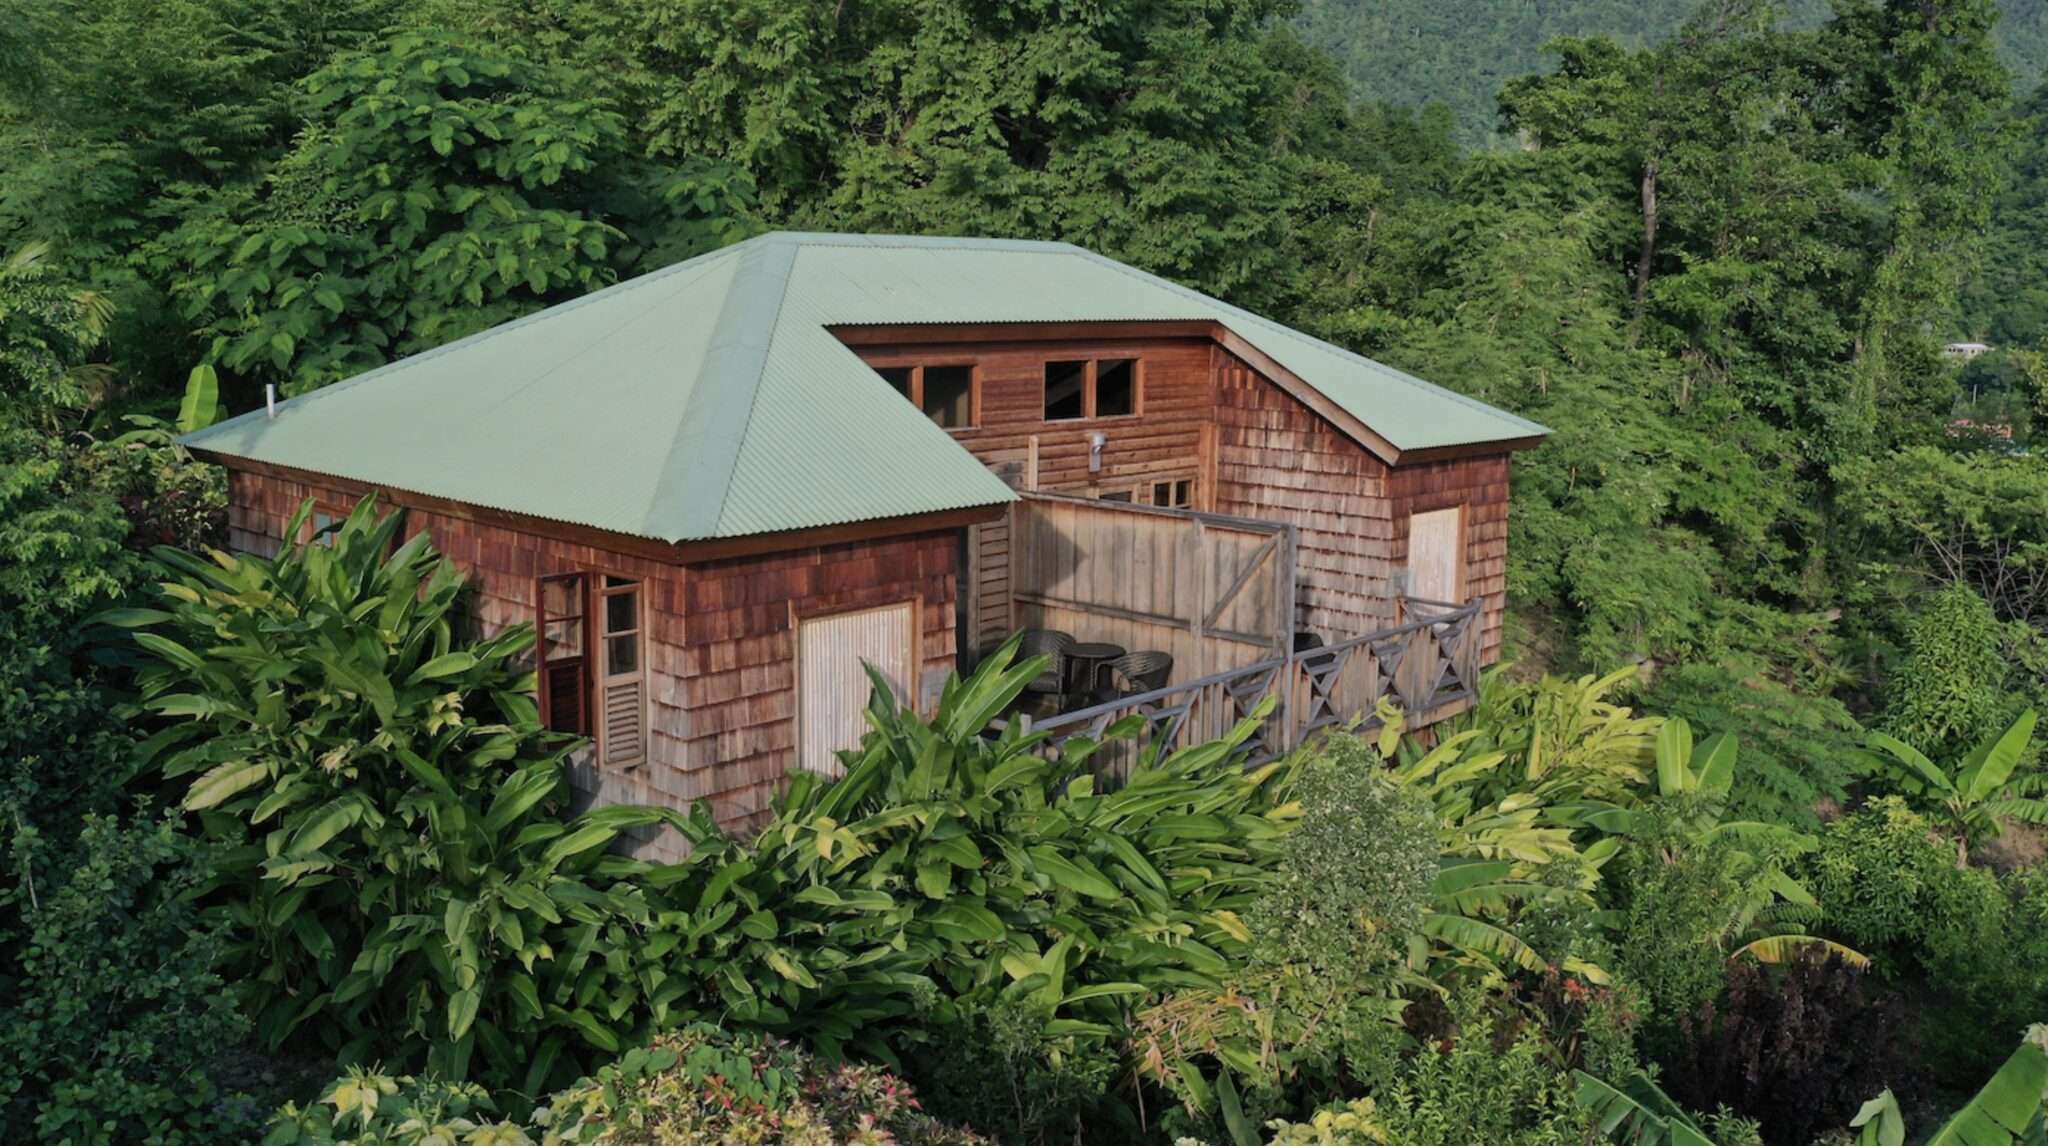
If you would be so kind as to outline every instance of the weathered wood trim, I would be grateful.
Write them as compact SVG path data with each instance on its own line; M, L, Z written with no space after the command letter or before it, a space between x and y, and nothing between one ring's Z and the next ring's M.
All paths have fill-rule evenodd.
M192 455L236 471L326 487L356 498L373 493L396 507L419 509L474 523L515 530L530 535L673 564L687 564L957 528L1000 518L1006 510L1006 503L810 528L677 544L459 501L340 476L250 459L195 447Z
M1269 637L1221 629L1205 629L1185 618L1029 592L1013 593L1013 599L1023 603L1164 626L1192 632L1198 637L1215 637L1263 648L1271 647L1273 641Z
M1218 343L1343 432L1390 467L1403 461L1403 453L1389 441L1248 341L1218 323L1215 337Z
M373 493L394 506L421 510L482 525L508 529L538 537L668 563L678 562L676 547L657 540L493 508L346 477L225 454L199 447L190 447L190 452L199 459L219 464L232 471L325 487L358 498Z
M1008 502L844 524L720 539L682 542L674 546L675 561L690 564L774 553L789 550L880 539L908 534L947 531L1000 519L1007 512Z
M1219 324L1209 320L1136 320L1128 321L1100 321L830 325L826 329L847 346L881 346L956 343L1033 342L1170 338L1211 338Z
M1427 462L1456 460L1509 453L1534 448L1547 440L1547 435L1533 435L1524 437L1458 445L1425 448L1406 451L1401 455L1402 463L1408 465L1422 464Z

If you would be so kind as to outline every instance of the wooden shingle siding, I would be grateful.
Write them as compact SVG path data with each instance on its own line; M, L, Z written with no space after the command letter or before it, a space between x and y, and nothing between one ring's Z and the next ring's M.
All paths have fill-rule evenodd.
M957 534L942 532L686 566L679 679L680 701L689 714L689 731L682 746L681 770L699 781L699 796L710 799L721 823L745 822L765 810L784 773L794 767L796 748L796 622L801 618L909 601L921 603L919 709L927 712L954 663L954 592Z
M1482 662L1498 660L1504 607L1509 455L1505 453L1390 467L1243 361L1216 348L1215 512L1294 524L1298 530L1297 625L1325 636L1360 634L1395 624L1396 573L1405 566L1409 514L1465 506L1466 595L1484 597Z
M413 508L407 511L407 536L428 529L437 547L471 576L475 618L482 633L535 620L537 576L597 569L644 583L646 679L650 711L646 763L630 769L599 768L587 747L572 759L570 777L583 804L646 803L682 808L707 799L721 825L743 828L767 808L795 754L794 616L921 599L922 695L929 700L953 666L955 533L949 531L817 547L682 567ZM352 506L353 495L303 482L232 471L229 542L234 550L270 556L279 550L285 523L307 496ZM665 830L645 834L638 852L651 858L679 857L681 841Z

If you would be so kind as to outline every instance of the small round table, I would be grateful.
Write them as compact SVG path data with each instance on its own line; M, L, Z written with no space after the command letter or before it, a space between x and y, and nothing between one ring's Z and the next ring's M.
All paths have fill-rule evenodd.
M1098 686L1101 669L1111 661L1125 654L1127 650L1118 645L1105 642L1077 642L1063 652L1069 666L1068 690L1082 696L1090 696Z

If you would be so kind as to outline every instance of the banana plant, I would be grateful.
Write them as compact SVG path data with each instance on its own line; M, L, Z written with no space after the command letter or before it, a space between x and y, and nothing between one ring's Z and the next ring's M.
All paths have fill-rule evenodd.
M1425 751L1403 745L1399 720L1385 722L1374 749L1396 761L1386 774L1395 782L1421 792L1436 810L1439 826L1440 868L1419 934L1410 939L1407 968L1440 981L1458 967L1494 977L1511 970L1541 971L1551 963L1515 932L1512 921L1521 905L1540 900L1563 900L1592 911L1591 874L1613 849L1607 844L1597 854L1580 851L1572 830L1542 791L1515 791L1496 798L1498 773L1515 766L1509 752L1487 749L1481 728L1455 732ZM1539 878L1540 870L1560 862L1581 869L1576 879L1562 884ZM1568 958L1563 966L1594 981L1606 981L1606 973L1595 964ZM1548 791L1569 790L1553 784Z
M2048 1146L2048 1025L2030 1025L2019 1047L1976 1095L1926 1141L1926 1146ZM1864 1104L1849 1126L1858 1131L1857 1146L1903 1146L1907 1136L1906 1121L1896 1098L1889 1088Z
M1619 1087L1583 1071L1574 1071L1577 1104L1594 1118L1596 1130L1614 1142L1654 1146L1717 1146L1700 1125L1645 1074L1637 1070Z
M1884 733L1872 733L1869 742L1883 753L1874 758L1891 771L1902 789L1929 804L1945 820L1955 842L1957 867L1967 867L1971 842L2000 835L2003 820L2015 820L2035 824L2048 824L2048 800L2032 794L2038 786L2012 780L2012 773L2027 750L2036 722L2036 713L2029 708L1999 735L1986 739L1949 770L1939 766L1914 747Z

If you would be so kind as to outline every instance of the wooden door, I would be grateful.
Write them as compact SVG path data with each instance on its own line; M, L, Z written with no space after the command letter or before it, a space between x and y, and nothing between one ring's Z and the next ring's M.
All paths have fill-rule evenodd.
M889 684L899 706L914 705L916 647L914 603L907 602L868 610L803 619L798 631L798 766L835 778L844 772L835 752L857 747L868 728L864 715L873 689L862 664L872 665Z
M1407 557L1407 596L1423 600L1455 604L1462 603L1464 596L1464 512L1462 506L1410 515Z

